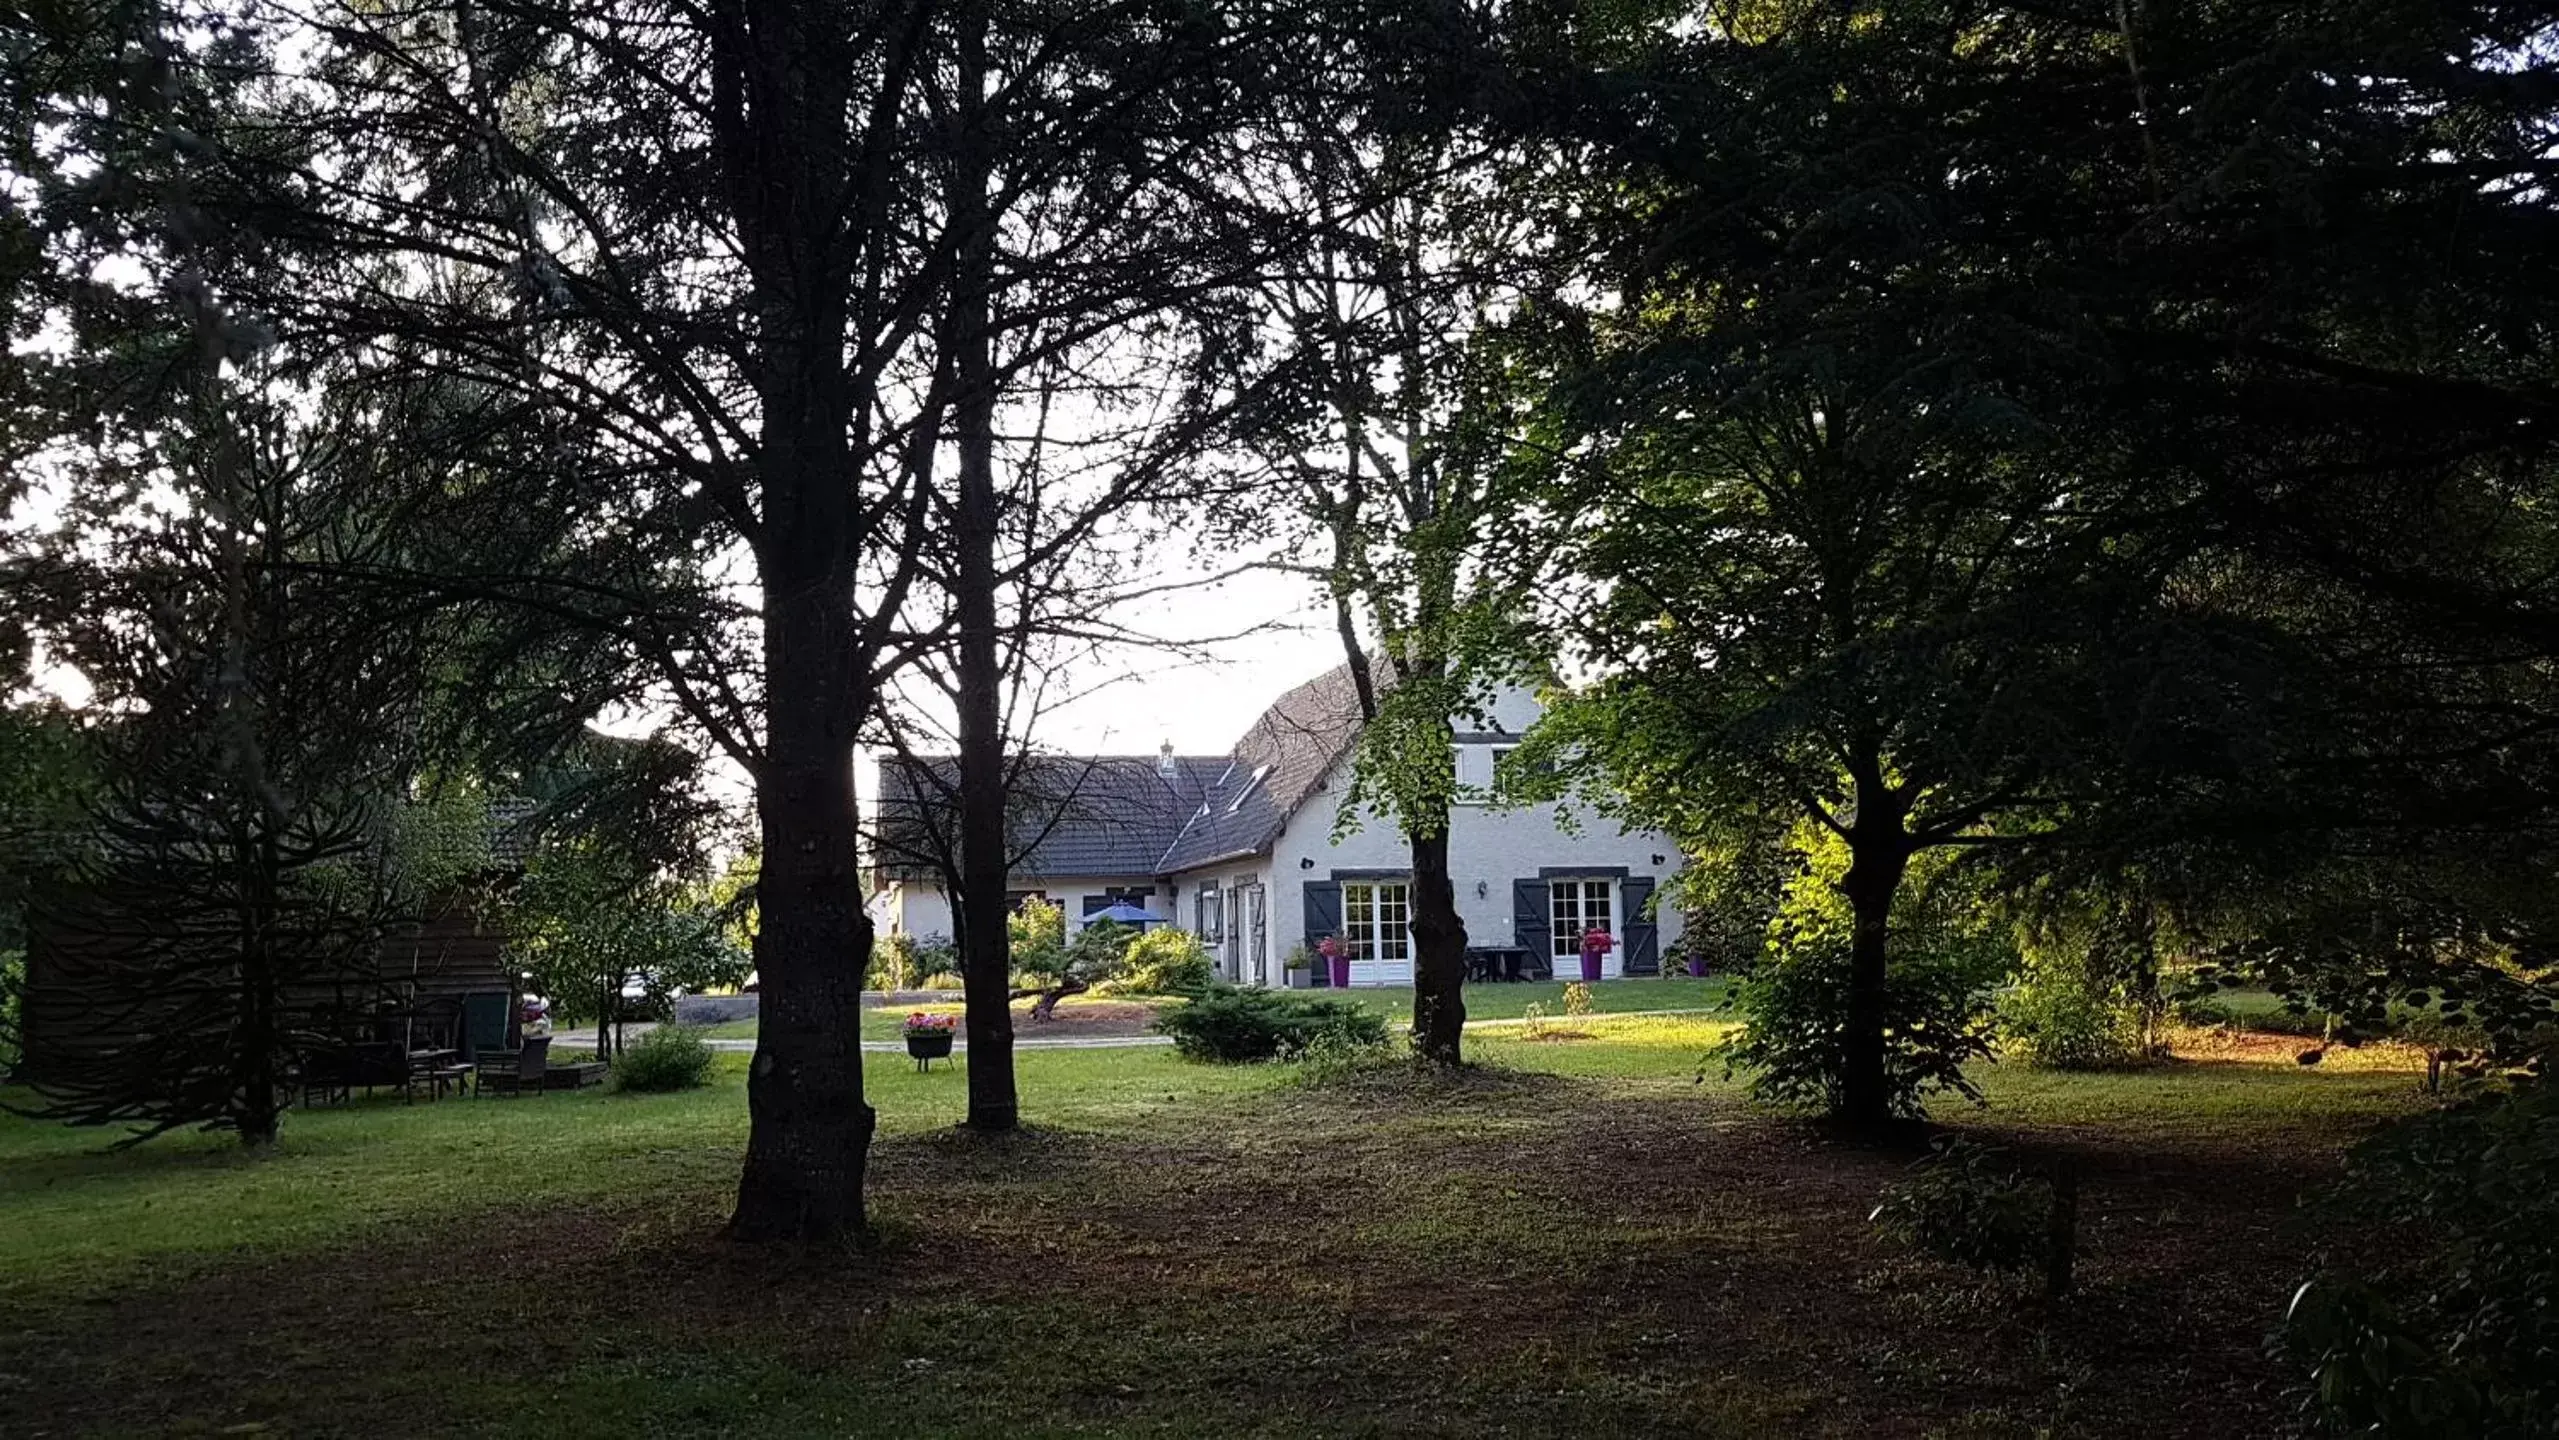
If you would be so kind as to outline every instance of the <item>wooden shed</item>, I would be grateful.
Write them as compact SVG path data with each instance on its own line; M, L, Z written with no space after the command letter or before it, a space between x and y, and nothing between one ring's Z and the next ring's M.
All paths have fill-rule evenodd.
M504 961L504 939L482 887L465 887L443 895L414 920L395 925L382 937L372 963L326 979L304 979L289 1002L296 1011L354 1038L445 1044L468 1054L505 1045L514 1012L515 980ZM104 1002L99 994L144 989L99 983L113 967L149 963L150 948L161 942L129 910L86 896L58 894L29 916L17 1077L40 1085L53 1064L111 1050L160 1027L220 1024L225 991L218 975L164 994L123 994Z

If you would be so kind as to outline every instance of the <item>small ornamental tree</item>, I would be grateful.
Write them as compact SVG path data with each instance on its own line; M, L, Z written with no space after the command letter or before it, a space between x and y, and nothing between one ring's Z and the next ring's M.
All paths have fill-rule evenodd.
M509 907L509 957L532 977L535 988L552 1000L558 1020L597 1024L599 1057L609 1059L621 1048L622 1025L634 1016L625 996L636 985L638 1008L647 1018L665 1019L670 995L742 983L752 966L749 954L737 946L718 908L683 882L657 873L634 873L624 857L596 840L554 843L533 859Z

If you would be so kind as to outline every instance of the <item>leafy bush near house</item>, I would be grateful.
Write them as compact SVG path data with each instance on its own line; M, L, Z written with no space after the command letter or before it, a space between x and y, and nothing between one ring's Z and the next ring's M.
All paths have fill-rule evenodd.
M698 1088L706 1083L715 1058L697 1030L686 1026L664 1025L655 1027L613 1061L612 1073L618 1089L633 1092L664 1092Z
M1871 1218L1887 1235L1939 1259L1981 1270L2014 1271L2043 1263L2049 1239L2053 1193L2049 1180L2023 1172L2004 1151L1960 1139L1946 1142L1911 1167L1909 1176L1889 1187Z
M948 976L956 982L959 970L959 955L948 937L934 936L921 938L901 933L876 939L864 989L890 991L924 988L949 988L933 984L935 977Z
M1017 984L1028 981L1049 982L1062 976L1066 946L1065 915L1062 905L1039 899L1028 899L1008 917L1007 925L1009 966Z
M2300 1289L2285 1319L2280 1342L2310 1381L2310 1412L2328 1433L2472 1440L2522 1440L2559 1431L2559 1243L2559 1083L2533 1078L2397 1124L2359 1146L2330 1205L2359 1220L2388 1227L2405 1241L2393 1246L2362 1244L2337 1257Z
M1351 1003L1288 992L1211 984L1196 998L1157 1018L1152 1028L1171 1037L1178 1052L1189 1060L1219 1063L1244 1063L1303 1055L1322 1038L1328 1043L1354 1046L1383 1045L1388 1037L1385 1018Z
M892 933L875 939L862 988L874 991L892 991L906 988L907 978L914 972L916 948L914 938L903 933Z
M1215 981L1215 971L1206 948L1194 934L1178 929L1159 927L1131 940L1121 955L1121 970L1113 988L1131 993L1197 996Z

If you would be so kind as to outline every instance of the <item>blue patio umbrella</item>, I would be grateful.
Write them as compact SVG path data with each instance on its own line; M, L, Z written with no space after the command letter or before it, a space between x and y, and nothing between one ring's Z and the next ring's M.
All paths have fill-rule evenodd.
M1149 924L1169 923L1168 917L1160 916L1138 906L1125 902L1120 902L1083 916L1085 923L1104 920L1143 927Z

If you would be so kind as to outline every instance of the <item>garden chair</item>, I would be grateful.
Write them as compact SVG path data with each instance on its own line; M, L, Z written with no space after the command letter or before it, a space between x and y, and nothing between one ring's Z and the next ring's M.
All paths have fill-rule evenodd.
M551 1042L549 1037L525 1040L520 1049L512 1053L492 1051L490 1059L474 1067L476 1093L485 1093L494 1087L501 1094L520 1093L529 1087L537 1095L545 1088L548 1067L547 1054Z

